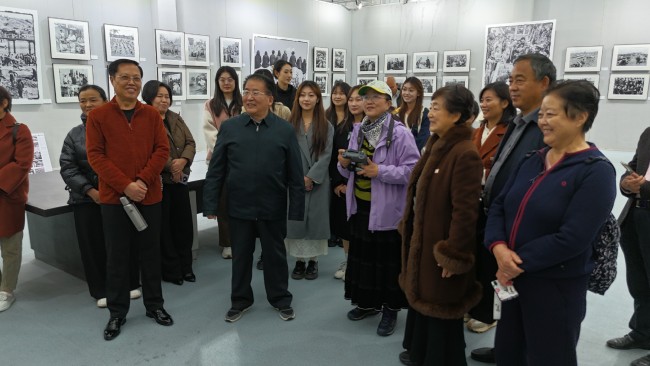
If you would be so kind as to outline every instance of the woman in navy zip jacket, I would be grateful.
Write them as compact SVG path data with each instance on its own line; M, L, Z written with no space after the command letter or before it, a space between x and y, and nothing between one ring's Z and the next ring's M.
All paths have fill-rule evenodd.
M585 134L591 127L598 110L599 92L588 81L564 81L549 89L539 112L539 126L548 147L531 153L524 159L490 209L486 229L485 244L494 255L498 263L497 280L504 285L513 285L519 294L518 298L503 302L501 317L495 338L496 360L499 366L518 365L577 365L576 347L586 310L586 295L589 276L594 266L593 247L601 228L612 209L616 194L615 169L594 144L586 142Z

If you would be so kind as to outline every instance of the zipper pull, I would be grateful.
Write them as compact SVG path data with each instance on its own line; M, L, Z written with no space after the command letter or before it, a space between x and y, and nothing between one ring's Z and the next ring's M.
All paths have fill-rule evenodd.
M259 124L256 124L256 132L260 131L259 130Z

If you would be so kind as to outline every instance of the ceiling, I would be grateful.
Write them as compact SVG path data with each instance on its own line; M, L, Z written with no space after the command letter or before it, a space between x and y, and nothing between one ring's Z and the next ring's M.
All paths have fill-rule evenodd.
M404 4L410 2L417 2L428 1L426 0L319 0L330 3L338 4L344 7L349 10L359 10L358 5L361 4L365 7L372 6L391 4Z

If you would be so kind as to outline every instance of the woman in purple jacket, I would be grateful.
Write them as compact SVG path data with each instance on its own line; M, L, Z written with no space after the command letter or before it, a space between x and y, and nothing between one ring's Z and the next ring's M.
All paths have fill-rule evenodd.
M377 330L379 336L388 336L394 332L398 310L406 308L408 304L398 284L398 277L401 270L401 237L397 230L405 205L406 190L412 170L420 156L412 133L400 122L395 120L389 112L392 102L392 93L386 82L374 81L359 89L358 93L365 100L364 109L366 116L361 123L354 125L348 149L363 152L368 158L363 164L344 157L344 149L339 150L338 161L339 172L347 179L346 198L347 217L350 223L350 243L345 281L345 298L350 300L355 307L347 315L350 320L356 321L382 312L382 318Z

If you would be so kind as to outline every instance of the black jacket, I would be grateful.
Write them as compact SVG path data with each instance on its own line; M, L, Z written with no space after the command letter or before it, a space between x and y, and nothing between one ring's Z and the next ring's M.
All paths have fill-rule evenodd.
M98 177L94 170L89 165L86 152L86 135L85 116L82 116L83 123L73 128L67 135L64 141L59 161L61 169L60 173L65 183L70 196L67 204L72 204L93 203L93 200L85 193L92 188L98 189Z
M220 194L224 184L228 186L228 211L230 216L246 220L287 220L287 198L289 203L288 212L288 219L302 221L304 216L304 179L302 169L301 154L294 128L284 120L269 112L258 127L247 113L228 119L222 123L209 166L203 189L203 216L217 215Z
M293 110L292 109L296 94L296 88L291 84L288 85L288 89L286 91L282 90L276 83L276 88L278 99L276 102L281 102L291 110Z
M640 137L634 157L628 164L638 175L645 175L650 164L650 128L646 128ZM620 180L619 185L621 193L628 199L618 219L619 225L622 225L630 210L634 206L637 195L633 193L624 190L620 185ZM646 200L650 199L650 182L646 182L641 186L640 193L640 199ZM622 181L629 173L625 172L620 179Z

